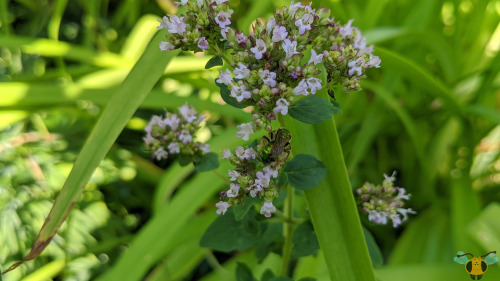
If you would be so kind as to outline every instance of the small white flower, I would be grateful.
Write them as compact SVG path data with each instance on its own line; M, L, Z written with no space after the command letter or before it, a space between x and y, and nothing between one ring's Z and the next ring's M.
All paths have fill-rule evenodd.
M151 133L154 126L158 126L162 129L165 129L166 127L165 119L164 121L160 116L154 115L153 116L148 124L145 129L146 132L150 134Z
M300 2L295 4L294 1L295 0L292 0L292 1L289 7L289 14L293 16L293 13L294 15L296 11L300 8L304 8L304 7Z
M226 0L215 0L216 4L219 5L224 3L228 1Z
M218 208L216 212L218 215L223 214L227 211L228 207L230 207L229 203L222 201L221 201L217 203L216 206Z
M393 223L393 227L395 228L399 226L402 222L399 214L397 212L396 214L392 214L390 215L390 219L391 219Z
M348 23L340 28L339 33L342 37L344 37L348 36L352 34L354 29L351 25L352 25L353 19L352 19L348 21Z
M247 67L247 66L242 63L238 63L238 67L235 68L233 72L236 74L236 79L242 79L246 78L250 76L250 71Z
M322 87L321 84L321 80L317 78L312 77L307 79L307 83L310 89L312 94L315 94L318 89L319 91Z
M252 148L247 148L246 150L245 148L244 158L248 160L253 159L255 159L257 155L254 149Z
M260 213L261 214L262 214L266 217L270 217L273 215L271 214L276 212L276 208L275 207L272 203L271 201L265 201L265 202L261 208Z
M318 55L313 48L312 50L311 48L311 56L309 61L308 64L312 64L316 65L317 64L322 63L323 58L323 54L321 53Z
M186 144L192 142L192 137L189 132L189 131L184 129L184 130L181 131L179 137L179 141L180 139L182 143Z
M365 66L366 67L373 67L378 68L380 67L381 59L377 56L373 56L371 53L368 61Z
M179 106L179 111L185 120L189 123L191 123L197 119L198 119L197 112L194 108L195 107L189 106L187 103L180 107Z
M302 95L306 96L310 94L308 91L309 88L307 83L306 79L304 79L299 82L299 84L293 90L293 94L296 95Z
M235 154L240 160L244 160L246 156L245 155L245 150L242 146L238 146L235 150Z
M250 188L250 192L249 192L251 197L255 197L262 191L263 191L262 187L258 185L252 185Z
M398 190L398 194L394 200L409 200L410 198L410 194L406 194L406 190L403 188L398 187L397 190Z
M385 174L383 174L385 183L393 183L396 179L396 171L393 171L393 172L391 176L389 176Z
M223 152L223 157L220 159L228 159L233 156L230 150L228 149L224 149Z
M306 31L311 29L311 24L313 23L314 17L312 14L306 13L302 16L302 18L295 21L295 24L298 28L299 26L299 34L302 35L306 32Z
M260 172L262 171L260 171L256 173L257 180L256 178L254 184L257 185L261 186L263 188L268 187L270 180L271 174Z
M197 5L200 9L203 5L204 3L204 0L197 0Z
M189 0L180 0L180 2L176 2L174 3L178 6L181 5L185 5L188 1Z
M227 85L232 84L233 79L232 78L229 70L227 68L225 71L221 71L221 72L218 79L215 81L220 84L224 84Z
M381 211L370 210L369 213L368 219L373 222L377 224L387 224L387 221L388 213Z
M348 64L348 67L350 67L348 74L352 76L356 73L358 76L362 75L362 70L365 65L365 61L363 57L360 57L354 61L350 61Z
M169 144L168 147L169 152L172 154L180 153L180 146L178 142L173 142Z
M235 36L236 39L238 44L244 43L248 40L248 36L247 38L244 33L240 31L236 31Z
M237 137L241 138L246 141L250 138L249 137L253 132L253 128L252 123L244 123L242 124L237 126L237 127L239 130L236 134Z
M235 170L233 171L234 170L229 170L228 173L229 178L230 176L230 181L237 181L238 177L240 177L240 173Z
M198 41L198 47L203 50L208 49L209 47L208 41L204 38L206 37L201 37Z
M221 34L223 38L224 39L220 39L220 41L228 40L227 39L227 33L229 30L230 29L229 26L225 26L227 27L221 28Z
M167 159L168 155L168 152L166 151L161 147L159 148L153 153L155 156L155 157L158 161L162 159Z
M285 39L283 42L282 46L284 51L285 51L287 60L289 58L291 58L294 54L298 54L300 53L296 51L297 43L297 41L290 41L289 39Z
M273 17L271 17L268 21L266 25L266 29L269 35L272 32L276 24L275 18Z
M232 10L228 10L230 11L230 13L228 12L220 11L215 18L216 23L218 24L221 29L225 28L226 26L231 24L230 18L232 13Z
M236 197L238 195L240 187L239 184L233 184L233 182L230 186L230 188L227 192L227 197L232 198Z
M180 119L176 114L172 114L171 116L166 118L163 120L165 124L169 126L173 131L177 130L180 120Z
M147 146L151 146L155 141L156 143L156 139L154 138L148 133L146 136L146 137L143 138L144 141Z
M278 42L283 40L287 38L288 33L286 29L286 27L282 26L276 25L273 30L272 39L273 42Z
M274 72L270 72L270 71L266 69L267 70L262 71L261 75L260 73L260 78L263 80L264 84L269 86L271 87L275 87L276 85L276 73Z
M199 147L201 151L206 152L204 153L209 153L210 151L210 145L206 143L200 143Z
M247 91L245 85L241 85L243 86L234 86L232 87L230 96L233 97L239 102L243 101L243 99L249 99L251 96L251 92Z
M165 41L161 41L159 45L160 50L161 50L168 54L168 51L172 50L176 47L169 42Z
M277 168L276 170L271 168L271 166L265 166L263 169L264 173L269 174L274 178L277 178L278 176L278 172Z
M256 60L257 59L261 59L263 55L267 50L264 40L260 39L256 39L256 46L250 49L255 55Z
M157 28L158 29L168 29L168 24L169 26L170 22L167 16L163 16L163 18L160 22L160 20L156 20L161 23L160 24Z
M408 214L415 214L417 213L410 208L406 209L400 208L399 207L396 211L399 213L403 215L403 220L402 220L403 222L407 220L408 216Z
M358 49L365 49L367 45L365 37L361 35L359 29L355 28L354 29L357 34L354 40L353 46Z
M173 34L175 33L181 35L185 32L186 26L186 25L183 21L184 17L182 17L180 18L175 15L171 15L170 18L171 22L168 25L168 32Z
M280 113L283 115L286 115L288 112L288 107L290 104L286 99L282 98L281 98L277 100L276 105L276 106L273 110L273 111L275 114Z

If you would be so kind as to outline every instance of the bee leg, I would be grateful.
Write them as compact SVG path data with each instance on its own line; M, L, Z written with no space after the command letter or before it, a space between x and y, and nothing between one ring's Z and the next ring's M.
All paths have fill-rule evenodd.
M477 275L477 280L480 280L482 277L482 273L481 275Z
M267 136L263 136L259 144L259 149L263 149L270 141L270 140Z
M474 280L475 280L475 275L471 274L470 275L471 279Z

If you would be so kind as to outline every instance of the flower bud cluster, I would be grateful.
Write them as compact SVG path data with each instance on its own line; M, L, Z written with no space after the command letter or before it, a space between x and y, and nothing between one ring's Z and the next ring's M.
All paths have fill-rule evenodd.
M333 81L329 88L342 88L345 93L362 90L359 84L360 79L366 77L365 73L367 68L379 68L381 61L379 57L373 55L373 46L367 46L365 37L361 35L361 31L357 28L352 26L353 20L349 20L346 25L342 25L331 20L327 19L314 43L316 49L323 50L324 60L324 65L327 71L328 77L328 81Z
M194 142L195 134L200 127L203 120L203 116L199 115L197 111L187 103L179 108L179 114L175 114L167 112L165 117L154 115L145 129L146 135L143 139L146 144L153 152L152 156L158 160L167 159L169 155L175 155L182 154L188 159L195 159L201 157L203 153L208 153L210 148L208 144L198 142Z
M395 179L395 171L391 177L384 174L384 180L382 185L376 185L367 182L360 188L356 190L360 204L364 213L368 213L368 219L377 224L387 224L388 219L392 220L393 227L396 227L408 219L408 214L415 214L417 213L410 208L404 209L404 200L409 200L411 194L406 194L404 188L392 186Z
M185 51L200 51L208 49L211 45L215 48L221 41L226 39L226 34L231 23L230 18L233 10L229 9L227 0L196 0L196 2L186 0L182 0L175 4L185 6L187 10L185 14L180 17L174 15L164 16L157 29L167 29L166 40L160 43L160 49L166 52L179 48Z
M278 164L273 162L268 165L264 165L259 161L257 153L253 148L238 146L235 150L234 156L228 148L224 150L222 159L228 159L233 166L235 166L234 170L229 170L228 175L231 182L229 190L221 193L221 201L216 204L218 209L216 214L224 214L229 206L235 206L241 204L245 204L245 200L248 196L261 198L265 201L261 208L260 213L269 218L276 210L272 202L279 194L279 189L277 185L278 172L280 168ZM227 196L228 202L223 201Z

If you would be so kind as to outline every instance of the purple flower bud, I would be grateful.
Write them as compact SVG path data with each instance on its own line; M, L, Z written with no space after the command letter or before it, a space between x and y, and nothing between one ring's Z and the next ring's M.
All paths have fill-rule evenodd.
M168 136L164 135L166 136L163 136L163 140L165 141L168 140Z
M328 51L324 50L326 51L323 51L323 55L326 56L330 55L329 54Z
M254 94L258 94L259 92L259 90L258 89L254 89L253 92Z
M270 91L274 94L278 94L279 92L280 91L276 88L274 88Z
M356 188L356 193L359 194L361 194L362 190L363 189L359 188L357 190Z
M344 59L344 57L343 56L339 56L339 61L343 61Z
M253 119L257 119L258 118L258 114L255 113L252 115Z
M298 77L298 73L294 71L291 71L290 74L294 79L297 79Z
M267 118L270 120L276 120L276 116L275 115L270 113L271 114L268 114Z
M338 49L338 45L336 44L335 44L332 46L332 50L335 51L339 50Z
M260 101L259 99L259 106L264 107L266 103L265 101L261 99Z

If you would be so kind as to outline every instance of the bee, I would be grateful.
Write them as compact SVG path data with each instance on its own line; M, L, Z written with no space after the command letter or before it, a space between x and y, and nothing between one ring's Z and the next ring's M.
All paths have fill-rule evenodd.
M465 270L469 273L472 280L476 280L475 278L477 275L477 280L481 279L483 274L487 271L489 265L493 264L499 261L499 259L496 255L496 251L492 251L482 256L476 258L475 256L469 253L465 253L462 251L458 251L456 257L454 257L454 261L460 264L465 264ZM470 259L466 256L469 255L473 257Z
M259 145L260 153L260 159L262 163L267 164L278 161L280 163L284 163L290 153L291 147L290 141L292 137L290 132L287 129L281 128L271 132L270 131L269 136L263 136L261 140Z

